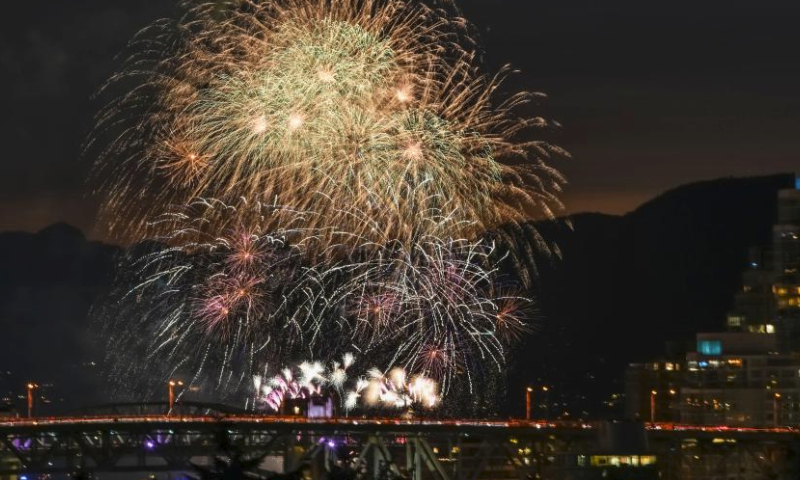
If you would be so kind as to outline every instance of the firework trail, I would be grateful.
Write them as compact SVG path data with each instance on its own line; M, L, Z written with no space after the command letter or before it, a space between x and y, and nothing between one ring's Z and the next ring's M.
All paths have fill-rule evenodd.
M423 237L412 243L411 250L398 241L380 245L366 243L343 259L318 254L320 237L327 249L345 246L328 242L340 236L351 238L350 233L331 234L304 227L306 215L283 205L241 201L232 206L216 200L199 199L186 207L161 216L157 221L170 224L170 231L149 254L136 256L124 272L133 272L133 287L123 293L109 328L113 340L109 352L136 352L135 366L179 366L189 372L202 372L214 379L214 390L235 390L258 360L274 364L298 355L311 355L330 362L344 349L357 349L362 355L435 378L447 390L456 372L471 371L486 364L502 367L505 344L527 328L523 320L528 300L499 291L494 245L486 242ZM276 219L289 227L274 232L263 226L274 225ZM175 370L164 370L159 376L163 381L177 374ZM146 344L144 355L133 344ZM442 224L455 220L450 217L436 220ZM126 385L135 373L122 376Z
M131 357L117 362L122 371L116 372L122 385L128 385L149 366L156 371L150 373L159 383L180 373L214 385L219 390L235 390L252 369L256 358L265 350L275 357L294 354L293 348L302 344L306 325L319 309L316 305L321 299L315 288L314 272L300 267L299 260L304 254L304 242L309 241L304 228L265 230L264 226L279 218L288 225L301 225L302 214L279 205L252 203L242 200L233 206L214 200L199 199L186 207L161 216L156 221L170 225L170 234L160 238L147 253L136 255L122 269L125 278L118 282L123 288L107 326L110 340L107 350L114 358L130 351ZM131 371L123 371L127 364Z
M374 376L346 394L346 404L363 396L382 404L439 403L438 385L445 394L458 379L470 385L485 370L501 371L507 346L526 332L529 302L501 272L504 261L517 265L535 249L547 251L551 245L523 220L553 217L562 207L557 197L565 180L547 162L566 152L545 142L528 140L548 122L518 117L515 112L536 96L522 93L503 99L495 95L507 71L490 78L479 73L469 27L448 0L423 3L403 0L243 0L235 3L185 2L180 21L160 21L137 35L122 71L108 82L103 94L118 95L98 116L97 127L87 148L98 156L96 174L106 199L102 212L111 230L131 241L153 240L141 255L133 255L124 271L115 312L108 315L109 353L118 359L113 375L124 385L147 372L156 384L181 372L216 392L239 393L263 364L282 364L284 358L319 358L321 368L353 349L380 365L399 367L412 381ZM299 383L291 370L258 386L271 388L263 403L280 406L282 397L307 394L324 385L344 385L347 368L336 368L336 378L319 374ZM511 236L522 230L533 240L516 253ZM520 267L519 276L525 282L528 269Z

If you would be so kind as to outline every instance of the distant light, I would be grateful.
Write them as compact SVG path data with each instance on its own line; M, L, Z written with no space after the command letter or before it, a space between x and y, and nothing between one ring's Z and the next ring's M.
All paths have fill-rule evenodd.
M28 477L26 475L22 475L18 478L20 478L20 480L28 480Z
M152 441L149 440L145 442L145 445L146 449L151 450L153 450L155 447L155 443Z
M335 442L332 440L331 440L327 442L327 445L331 448L335 447Z
M800 190L800 176L797 176L795 179L795 189Z

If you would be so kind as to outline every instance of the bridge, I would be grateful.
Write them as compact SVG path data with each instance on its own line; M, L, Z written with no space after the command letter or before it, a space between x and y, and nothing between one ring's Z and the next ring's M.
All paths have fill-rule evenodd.
M350 468L362 479L477 480L616 478L610 474L626 472L626 478L705 479L795 479L799 477L800 430L793 428L770 428L766 429L654 424L630 426L601 423L508 420L502 421L381 418L342 418L310 419L302 417L261 416L220 405L183 403L167 414L166 403L111 405L58 418L0 419L0 475L83 474L97 472L186 472L199 478L222 463L231 468L253 463L254 470L266 478L278 474L327 479L335 469ZM618 428L627 428L640 438L640 446L628 447L613 439Z

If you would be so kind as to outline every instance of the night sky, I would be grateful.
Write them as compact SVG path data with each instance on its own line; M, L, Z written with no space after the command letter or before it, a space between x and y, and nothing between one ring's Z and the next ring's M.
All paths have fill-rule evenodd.
M699 179L800 171L800 62L796 61L800 44L800 2L793 0L738 1L516 0L460 0L459 4L481 32L486 62L495 67L508 63L522 71L512 84L550 95L541 113L565 126L552 140L571 151L574 158L558 165L571 181L564 198L570 211L626 212L669 188ZM99 105L91 96L119 63L114 57L135 32L155 19L175 13L172 0L30 0L4 2L0 16L0 83L3 98L0 113L0 231L12 229L35 230L56 221L67 221L92 234L96 207L86 183L91 159L81 159L80 150Z

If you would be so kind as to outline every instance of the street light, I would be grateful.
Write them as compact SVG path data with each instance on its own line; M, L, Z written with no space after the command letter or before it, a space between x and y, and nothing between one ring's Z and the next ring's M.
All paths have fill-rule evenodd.
M34 403L34 390L40 387L34 383L27 383L27 394L28 418L32 418Z
M675 400L675 398L671 398L669 402L668 409L668 421L675 421L677 414L678 405ZM673 397L678 393L676 389L672 388L669 391L670 396Z
M650 401L650 421L651 423L655 423L655 419L656 407L655 399L658 392L655 390L651 390Z
M531 400L533 389L532 387L528 386L526 389L526 420L529 421L531 420Z
M545 394L545 420L549 420L549 388L546 386L542 386L542 390Z
M177 384L177 386L182 386L185 384L181 381L170 380L168 383L169 400L169 404L168 413L171 412L174 406L175 397L174 392L174 388Z
M773 419L774 427L778 427L780 423L779 419L780 409L781 393L775 393L773 400Z

